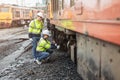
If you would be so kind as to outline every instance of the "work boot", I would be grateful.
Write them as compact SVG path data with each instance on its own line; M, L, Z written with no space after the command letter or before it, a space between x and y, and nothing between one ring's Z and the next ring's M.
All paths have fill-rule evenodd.
M46 58L46 61L49 61L50 60L50 56Z
M35 59L34 57L33 62L36 62L36 58Z
M47 58L42 60L43 63L47 63L50 62L50 56L48 57Z
M36 62L39 66L40 65L43 63L37 59L36 58Z

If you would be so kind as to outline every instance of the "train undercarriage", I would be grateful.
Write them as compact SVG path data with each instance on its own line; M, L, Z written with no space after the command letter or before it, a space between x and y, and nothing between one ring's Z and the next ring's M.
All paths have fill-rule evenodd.
M118 45L113 44L109 42L104 41L90 36L86 34L83 34L72 31L52 24L51 27L50 27L53 38L55 39L58 44L60 44L61 48L59 49L66 51L70 55L71 59L77 66L77 72L82 76L84 80L118 80L120 79L119 75L120 71L119 70L118 71L120 63L119 65L120 60L119 56L120 52L120 46Z
M30 19L23 19L19 20L9 20L7 23L5 19L5 22L4 20L0 22L0 28L7 28L20 26L29 25Z
M30 19L23 19L19 20L13 20L11 24L10 23L10 27L20 26L29 25Z

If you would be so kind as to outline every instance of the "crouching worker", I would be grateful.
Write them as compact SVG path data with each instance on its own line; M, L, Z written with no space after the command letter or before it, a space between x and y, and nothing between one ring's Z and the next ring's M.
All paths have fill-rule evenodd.
M35 60L37 64L41 64L42 63L42 59L43 60L49 57L49 55L53 52L49 49L53 48L55 49L60 46L54 46L56 45L52 44L51 43L48 39L50 35L50 34L48 30L44 30L43 33L43 37L39 40L36 50L36 55L37 59Z

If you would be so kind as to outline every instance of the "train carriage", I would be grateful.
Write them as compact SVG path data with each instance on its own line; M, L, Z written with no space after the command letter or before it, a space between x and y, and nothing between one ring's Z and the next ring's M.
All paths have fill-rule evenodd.
M12 5L8 5L2 4L4 5L0 5L0 28L14 27L21 26L27 24L28 26L29 21L35 17L35 15L38 11L38 9L24 7Z
M120 75L119 77L120 71L120 45L120 0L48 0L48 17L50 21L51 25L50 25L52 32L53 36L56 40L62 47L61 49L65 50L69 50L71 57L71 58L77 65L77 69L78 73L82 76L84 80L120 80Z

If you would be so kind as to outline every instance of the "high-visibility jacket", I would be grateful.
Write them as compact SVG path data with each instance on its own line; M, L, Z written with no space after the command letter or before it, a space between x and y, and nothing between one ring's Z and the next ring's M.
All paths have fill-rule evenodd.
M42 51L43 52L49 49L50 49L51 45L51 42L48 40L44 40L46 39L41 38L38 43L36 50L37 51Z
M29 31L27 32L35 34L40 34L42 30L43 26L43 22L36 19L32 21L31 21L29 25Z

